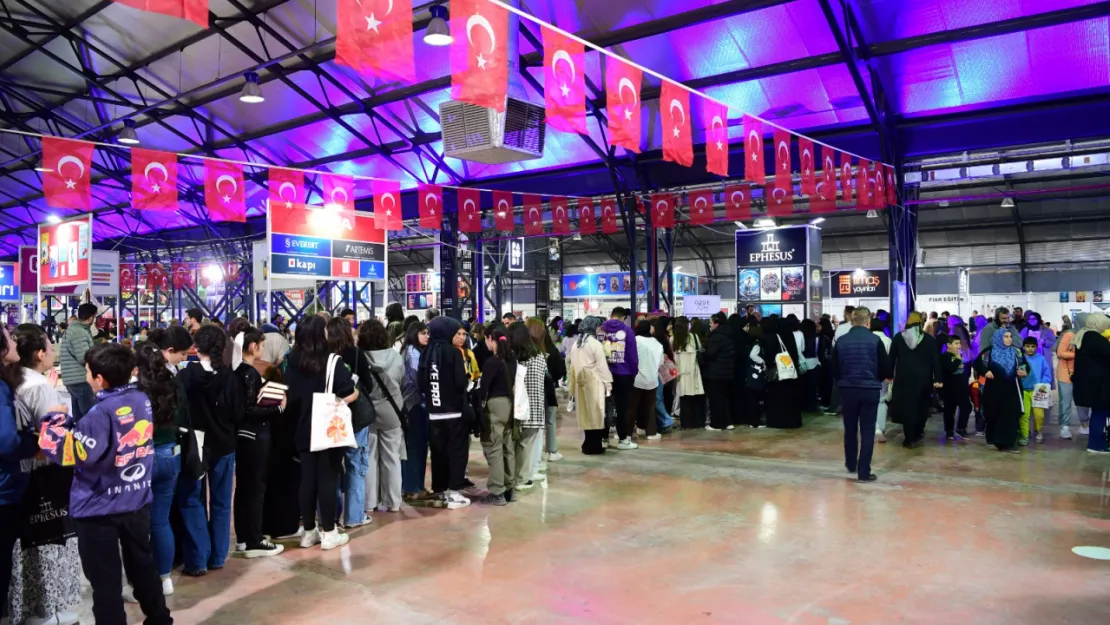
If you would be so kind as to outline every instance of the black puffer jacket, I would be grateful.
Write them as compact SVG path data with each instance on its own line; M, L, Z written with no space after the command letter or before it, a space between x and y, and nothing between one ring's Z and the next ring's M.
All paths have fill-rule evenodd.
M735 342L730 327L726 324L721 324L716 329L711 331L706 342L705 353L705 366L703 374L704 378L710 380L733 380L736 365Z
M1092 331L1084 334L1081 347L1076 349L1072 379L1075 403L1079 406L1096 409L1110 409L1110 340Z

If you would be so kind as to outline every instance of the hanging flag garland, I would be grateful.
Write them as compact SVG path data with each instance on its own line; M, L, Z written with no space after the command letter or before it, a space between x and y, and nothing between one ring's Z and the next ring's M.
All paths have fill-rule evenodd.
M550 29L543 29L544 62L546 119L547 123L557 130L582 134L587 134L585 100L585 51L583 44Z
M236 163L213 160L206 160L204 164L205 200L210 218L215 222L233 222L244 223L246 219L245 186L242 166Z
M42 175L44 195L47 205L53 208L65 208L83 210L92 210L91 179L92 160L95 147L93 143L75 140L52 137L42 137L43 154L42 161L46 170Z
M495 229L501 232L513 233L515 229L515 222L512 192L506 191L492 191L493 198Z
M660 102L661 116L663 120L663 157L665 161L674 162L687 167L691 166L693 162L693 154L690 112L690 91L669 81L663 81L662 85Z
M132 186L132 207L138 210L165 211L178 211L178 191L177 187L178 167L177 154L138 148L131 149Z
M607 57L605 63L607 107L609 138L611 145L624 148L635 153L640 153L641 125L641 94L642 72L637 68L612 57Z
M505 112L508 85L508 10L484 0L452 0L450 29L454 40L449 49L452 73L452 99Z
M203 28L207 28L209 24L208 0L113 0L117 3L144 11L161 14L184 19L191 21Z

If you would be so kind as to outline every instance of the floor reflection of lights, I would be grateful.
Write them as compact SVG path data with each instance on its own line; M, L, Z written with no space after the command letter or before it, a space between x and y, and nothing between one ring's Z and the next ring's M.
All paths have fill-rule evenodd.
M773 538L777 529L778 513L777 509L774 504L768 502L764 502L761 512L761 520L760 531L758 537L761 542L769 544Z

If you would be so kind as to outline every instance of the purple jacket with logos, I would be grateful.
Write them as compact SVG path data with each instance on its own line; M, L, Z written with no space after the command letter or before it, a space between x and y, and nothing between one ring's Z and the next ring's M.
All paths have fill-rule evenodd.
M611 319L602 324L601 331L604 335L602 342L609 366L612 374L634 376L638 374L638 356L634 331L621 320Z
M149 504L152 498L151 487L155 458L153 444L154 427L150 401L133 383L97 393L98 403L77 423L71 415L53 413L43 417L40 427L39 446L47 457L56 464L76 467L70 495L70 515L76 518L95 517L136 511Z

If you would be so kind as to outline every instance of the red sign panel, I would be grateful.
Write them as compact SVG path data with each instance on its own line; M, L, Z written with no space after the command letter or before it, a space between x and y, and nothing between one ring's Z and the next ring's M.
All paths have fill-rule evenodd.
M92 215L86 215L60 223L40 225L38 229L38 240L39 284L43 287L74 285L82 285L90 283Z
M271 205L270 210L271 231L276 233L330 239L338 239L385 244L385 232L377 227L373 215L364 216L352 211L317 209L295 206Z

